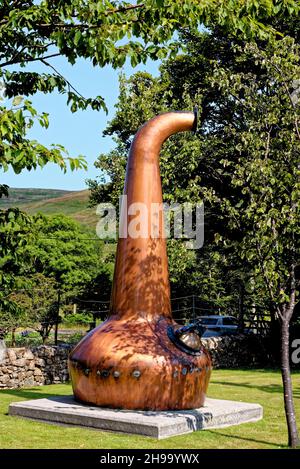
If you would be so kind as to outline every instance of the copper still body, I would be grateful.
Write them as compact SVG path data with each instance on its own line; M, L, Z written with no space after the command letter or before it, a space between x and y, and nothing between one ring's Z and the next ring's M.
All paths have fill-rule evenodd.
M122 229L127 233L118 242L110 309L111 315L105 322L86 335L72 351L69 358L69 368L75 398L81 401L105 407L128 409L155 410L186 409L196 408L203 405L211 371L211 360L209 354L202 346L199 336L192 326L181 327L173 320L171 312L166 241L163 235L163 214L152 217L150 207L154 204L162 204L162 192L159 165L159 153L163 142L171 135L177 132L195 130L196 117L194 112L169 112L153 118L139 129L131 145L128 161L124 193L127 197L127 208L131 207L133 203L144 204L148 209L148 226L154 228L149 235L131 237L126 229L134 217L128 208L121 218ZM153 230L157 235L152 236Z

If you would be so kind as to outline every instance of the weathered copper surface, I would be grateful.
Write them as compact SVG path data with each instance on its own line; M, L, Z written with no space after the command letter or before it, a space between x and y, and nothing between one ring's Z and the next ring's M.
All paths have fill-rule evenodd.
M89 333L75 348L70 354L69 367L75 397L80 400L102 406L129 409L147 409L158 410L195 408L203 405L211 370L211 361L208 352L201 348L193 354L187 353L175 345L167 335L168 327L178 328L171 315L170 296L166 247L163 231L162 213L152 220L150 206L154 203L162 204L162 194L159 165L159 154L162 143L172 134L181 131L193 130L195 115L191 112L170 112L153 118L139 129L132 143L129 155L124 193L127 197L128 208L133 202L144 203L149 208L148 219L149 227L155 225L155 237L149 232L146 236L135 238L129 236L119 239L118 243L111 301L111 315L109 319ZM186 333L182 338L183 342L197 347L197 339L192 331L190 336ZM123 222L129 224L134 217L126 212Z

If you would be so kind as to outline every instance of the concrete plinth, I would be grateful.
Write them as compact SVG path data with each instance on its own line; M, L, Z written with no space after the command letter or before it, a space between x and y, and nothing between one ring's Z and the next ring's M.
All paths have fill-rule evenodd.
M72 396L56 396L58 397L38 399L13 403L9 407L9 414L43 421L50 423L72 425L104 430L137 434L160 439L200 430L218 428L249 422L254 422L261 419L263 415L263 408L257 404L207 398L204 407L187 411L165 411L161 412L145 411L129 411L95 407L76 402Z

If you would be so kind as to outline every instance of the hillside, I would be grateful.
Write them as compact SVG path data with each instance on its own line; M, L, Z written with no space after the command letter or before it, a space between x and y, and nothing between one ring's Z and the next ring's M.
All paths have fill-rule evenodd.
M49 189L43 189L21 188L9 188L9 197L4 197L0 198L0 208L6 208L19 206L21 204L28 204L46 199L50 199L63 196L64 195L70 193L70 191L63 190Z
M69 216L83 225L92 229L95 230L97 219L95 212L95 208L88 208L89 190L77 191L69 191L45 189L10 189L10 196L8 199L4 198L0 199L0 208L17 207L30 214L34 214L39 212L46 215L63 214Z

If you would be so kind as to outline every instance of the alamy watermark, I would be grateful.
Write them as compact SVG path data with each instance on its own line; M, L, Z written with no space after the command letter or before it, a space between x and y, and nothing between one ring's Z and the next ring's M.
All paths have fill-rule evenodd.
M117 232L120 238L125 238L129 237L134 239L141 238L172 238L185 240L187 249L198 249L203 246L204 238L204 206L202 202L194 204L190 203L185 203L181 204L177 203L169 204L152 203L149 208L147 204L139 202L128 204L127 196L123 195L119 200L119 222L117 222L117 208L112 204L102 203L97 206L96 213L100 218L96 228L97 236L102 239L117 239Z
M294 349L291 355L291 359L292 363L297 364L299 364L300 362L300 339L294 339L292 342L291 347Z

